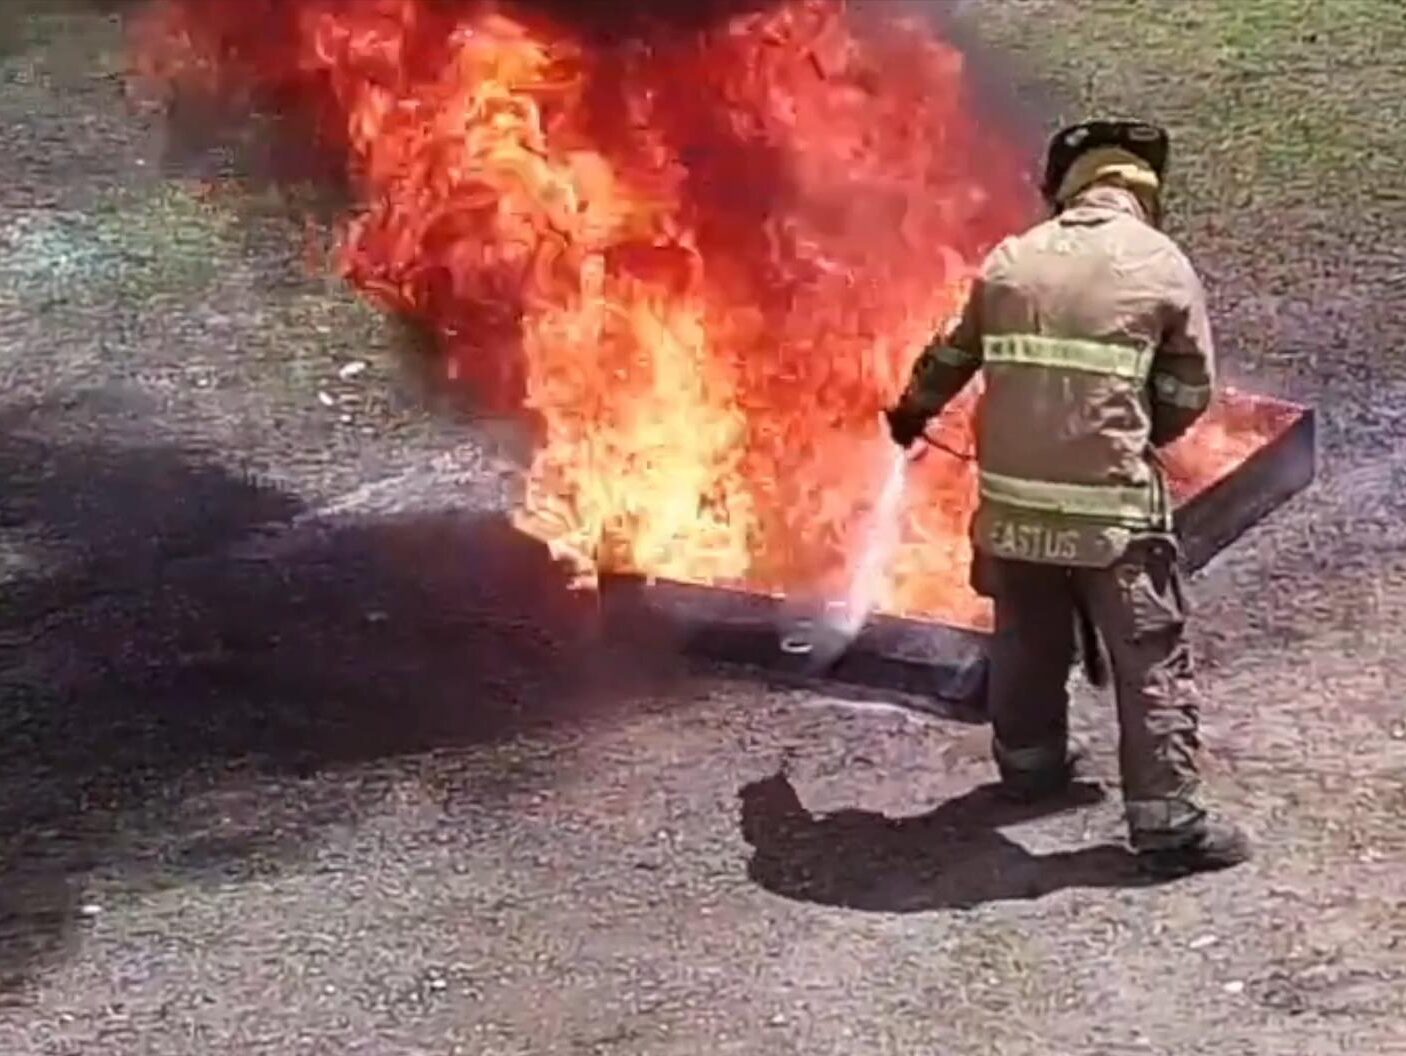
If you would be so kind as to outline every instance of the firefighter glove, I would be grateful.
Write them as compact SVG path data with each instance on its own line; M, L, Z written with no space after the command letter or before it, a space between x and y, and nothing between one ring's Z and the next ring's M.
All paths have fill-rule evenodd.
M908 405L901 403L883 412L888 424L889 432L894 442L901 447L906 449L923 434L927 416Z

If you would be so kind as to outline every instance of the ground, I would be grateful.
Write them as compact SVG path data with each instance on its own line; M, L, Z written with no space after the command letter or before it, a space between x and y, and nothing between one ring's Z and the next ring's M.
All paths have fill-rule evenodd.
M272 194L210 200L156 117L122 92L119 6L22 0L0 12L0 650L0 1051L18 1054L515 1053L1104 1053L1247 1054L1406 1053L1406 622L1403 289L1406 225L1398 179L1406 154L1392 111L1406 89L1406 14L1393 0L955 1L945 10L983 80L1013 88L1006 103L1039 132L1095 107L1149 114L1175 133L1176 230L1207 275L1229 378L1315 403L1323 426L1319 482L1210 566L1192 585L1206 688L1208 767L1213 795L1254 832L1259 857L1236 872L1143 886L1120 849L1116 795L1041 818L993 804L982 730L690 668L663 649L608 652L593 641L589 601L563 593L557 571L503 522L513 485L513 436L429 397L403 335L332 283L307 279L287 213ZM1078 715L1105 778L1114 776L1111 708L1084 694Z

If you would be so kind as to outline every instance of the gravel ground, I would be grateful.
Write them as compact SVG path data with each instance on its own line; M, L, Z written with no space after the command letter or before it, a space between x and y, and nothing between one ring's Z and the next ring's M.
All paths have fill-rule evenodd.
M515 1053L1100 1053L1251 1054L1406 1053L1406 707L1406 556L1400 291L1404 243L1376 166L1406 163L1374 100L1401 97L1406 75L1391 58L1397 5L1199 0L1196 5L967 1L952 10L987 47L984 64L1058 119L1094 106L1151 111L1183 135L1180 230L1206 270L1232 374L1315 402L1324 420L1321 482L1214 563L1193 585L1208 693L1208 769L1215 794L1259 839L1258 859L1231 873L1147 887L1120 850L1117 798L1088 788L1057 812L1023 817L991 800L984 730L752 683L681 664L663 637L603 647L589 599L565 594L545 555L503 524L513 485L511 436L425 401L398 334L335 287L303 278L286 211L272 195L210 195L151 115L122 99L117 22L94 7L25 0L0 17L0 577L0 1052L20 1054ZM1111 707L1081 694L1079 721L1108 783L1114 774ZM1389 154L1360 166L1341 144L1349 133Z

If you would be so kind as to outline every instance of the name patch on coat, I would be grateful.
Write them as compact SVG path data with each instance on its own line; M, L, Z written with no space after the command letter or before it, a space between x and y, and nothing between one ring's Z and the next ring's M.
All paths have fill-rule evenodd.
M1127 548L1133 533L1122 527L1086 521L1073 523L1066 519L1035 515L984 500L978 509L973 526L973 542L978 549L995 557L1026 562L1088 567L1107 567L1119 558Z
M1075 563L1079 557L1079 531L1075 529L1059 529L997 517L991 523L988 537L997 556L1020 560L1050 563Z

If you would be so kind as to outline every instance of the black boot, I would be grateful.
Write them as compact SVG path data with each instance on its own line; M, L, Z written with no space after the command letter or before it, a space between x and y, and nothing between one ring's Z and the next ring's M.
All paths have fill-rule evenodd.
M1081 745L1071 744L1067 751L1063 765L1045 770L1003 773L999 787L1001 796L1009 801L1022 804L1033 804L1062 795L1074 784L1094 781L1087 767L1087 752Z
M1248 861L1251 856L1250 840L1239 827L1224 819L1206 819L1190 830L1185 840L1173 842L1139 840L1135 834L1133 841L1140 867L1154 876L1169 878L1230 868Z

